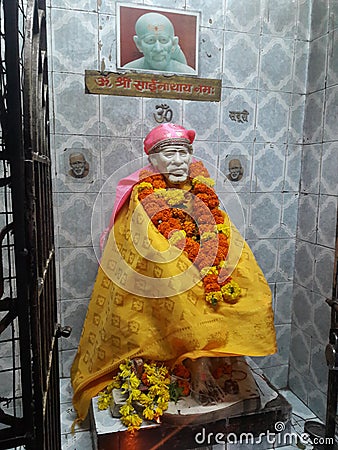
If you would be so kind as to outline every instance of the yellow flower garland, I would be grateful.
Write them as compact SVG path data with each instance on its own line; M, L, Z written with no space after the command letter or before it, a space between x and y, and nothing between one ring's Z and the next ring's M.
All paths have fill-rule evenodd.
M162 415L164 411L168 408L170 397L169 391L170 379L167 368L154 363L148 364L144 362L144 370L143 374L147 384L147 392L140 391L141 380L136 375L133 369L132 361L128 360L125 364L120 364L118 373L104 391L101 391L98 396L98 406L99 410L104 410L108 408L112 401L113 389L121 389L121 393L128 395L124 405L120 407L121 421L130 431L139 429L144 419L149 420L155 420ZM142 409L142 414L138 413L139 409ZM139 408L135 409L136 403Z

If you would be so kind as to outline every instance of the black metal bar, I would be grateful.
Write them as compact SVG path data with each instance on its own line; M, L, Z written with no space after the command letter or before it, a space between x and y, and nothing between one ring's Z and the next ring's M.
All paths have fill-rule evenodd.
M7 298L2 298L0 301L0 311L9 311L12 307L14 302L16 302L16 298L15 298L5 297Z
M3 424L12 426L17 427L21 427L23 422L23 420L22 418L18 418L4 412L2 408L0 408L0 419Z
M30 320L28 294L29 279L27 275L28 253L25 232L26 226L24 213L25 209L25 173L23 139L21 118L22 116L20 88L21 84L19 63L18 20L18 0L4 0L5 40L6 67L10 75L7 79L7 106L8 132L6 142L6 149L10 157L11 169L15 176L12 183L12 193L13 203L16 207L13 212L15 243L15 253L16 271L21 275L17 282L18 316L20 331L20 364L25 375L22 381L22 398L23 414L25 418L25 427L31 432L34 428L34 417L31 412L33 399L31 369L31 354L26 347L31 342L30 333Z
M11 179L10 175L9 177L1 178L0 181L0 187L2 187L10 184L11 180Z
M17 313L13 307L1 320L0 323L0 336L5 329L10 325L17 316Z
M327 403L325 429L325 437L335 439L336 418L337 410L338 388L338 367L330 367L328 377ZM331 327L330 336L333 332L338 338L338 311L335 307L336 302L338 302L337 282L338 276L338 211L337 211L336 234L335 263L334 261L334 274L332 294L331 319ZM329 449L334 448L333 446L329 445L325 448ZM338 346L335 342L336 352L338 352Z
M8 233L10 213L7 202L8 192L4 194L6 226L5 244L0 240L9 262L8 275L1 274L0 278L10 284L10 294L0 301L0 310L9 312L0 320L0 330L18 320L19 338L12 325L11 334L12 354L13 366L8 371L12 374L13 416L0 413L0 422L8 424L9 428L0 431L0 449L23 445L28 450L59 450L61 446L60 429L58 357L56 298L53 210L51 188L48 105L48 78L46 49L45 0L29 0L20 6L18 0L0 0L0 9L3 5L4 15L0 21L0 27L5 22L5 36L0 35L0 44L5 41L5 64L0 69L0 124L1 128L0 158L5 168L9 160L10 177L5 170L0 179L0 188L11 189L11 202L13 206L13 225L16 285L11 288L15 275L12 271L11 255L14 246ZM21 372L22 396L17 397L15 392L18 372ZM26 21L22 20L27 32L18 29L18 13L25 15ZM19 400L23 401L22 420L16 421ZM20 368L16 361L18 343L20 348ZM19 48L18 35L24 42L24 50ZM18 299L12 299L14 291L15 286ZM0 403L7 400L0 396Z
M3 268L3 264L2 245L3 241L8 232L13 230L13 223L10 223L5 226L0 232L0 298L2 297L4 290L4 285Z
M326 420L325 433L326 438L335 438L336 413L337 405L337 395L338 391L337 387L338 377L337 379L338 374L337 369L329 369L328 381L327 400ZM329 445L325 448L329 449L334 448L333 445Z
M14 432L13 428L9 429L0 430L0 449L3 450L8 449L22 445L26 443L28 437L27 433L22 432L20 429L16 428Z

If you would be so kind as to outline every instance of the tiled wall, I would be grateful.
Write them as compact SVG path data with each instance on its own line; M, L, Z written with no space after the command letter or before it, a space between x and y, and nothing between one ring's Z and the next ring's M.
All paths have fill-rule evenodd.
M243 206L246 220L246 236L272 288L279 348L277 355L257 360L275 384L283 388L287 383L291 326L291 311L302 144L302 133L306 93L306 81L309 47L309 22L311 2L306 0L146 0L132 3L201 11L200 50L200 77L222 78L222 99L219 103L88 95L84 94L84 69L99 69L102 58L115 58L115 0L49 0L49 16L52 147L55 157L55 171L54 184L59 286L58 293L61 323L74 327L71 338L61 342L62 376L67 377L78 341L97 268L97 262L91 242L91 220L92 208L101 186L111 173L126 163L142 156L142 139L156 123L153 117L157 103L167 103L173 109L174 121L197 130L195 154L206 159L224 172L230 156L240 156L245 170L243 179L235 186ZM90 177L75 179L67 175L67 156L71 147L83 148L90 163ZM321 105L322 88L308 98L308 134L311 120L316 123L316 105ZM239 123L229 120L229 110L249 111L248 122ZM328 143L322 156L329 170L333 170L326 158L332 150ZM308 145L305 150L308 157L316 157L315 147ZM318 191L311 196L302 195L303 201L318 200ZM111 210L113 199L105 197L105 211ZM306 243L311 250L317 246L311 241ZM327 202L329 186L325 185ZM322 212L327 203L322 201ZM311 48L314 56L315 44Z
M332 296L333 267L336 223L337 218L338 174L338 125L337 116L338 94L338 3L333 1L322 1L314 0L312 10L310 51L304 131L304 135L297 235L294 286L294 302L292 323L289 384L292 390L321 418L325 419L327 380L328 373L324 353L330 326L330 309L324 301Z

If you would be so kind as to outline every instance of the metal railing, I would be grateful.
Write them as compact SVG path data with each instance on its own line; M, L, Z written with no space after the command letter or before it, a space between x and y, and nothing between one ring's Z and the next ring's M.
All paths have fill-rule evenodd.
M1 57L0 80L0 253L0 381L0 448L4 449L24 445L26 449L56 450L61 448L60 439L60 423L58 353L57 339L60 334L60 327L57 323L54 244L49 131L47 51L46 40L45 1L29 0L0 0L0 51Z

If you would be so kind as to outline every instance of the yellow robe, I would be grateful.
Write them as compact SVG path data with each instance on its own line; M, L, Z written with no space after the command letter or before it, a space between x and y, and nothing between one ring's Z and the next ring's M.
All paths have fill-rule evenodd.
M107 386L120 363L129 358L139 357L166 362L172 366L186 358L213 357L239 355L262 356L275 353L276 345L270 289L249 247L239 236L238 232L224 213L225 222L231 225L232 232L231 239L240 250L238 263L231 276L241 287L242 295L236 304L221 302L215 309L205 301L204 289L198 271L183 253L169 262L167 257L152 262L154 251L165 252L170 246L167 239L159 233L138 201L135 187L128 202L124 204L111 231L103 254L86 317L77 353L71 371L72 384L74 389L73 404L81 421L86 417L91 398ZM162 291L166 297L160 297Z

